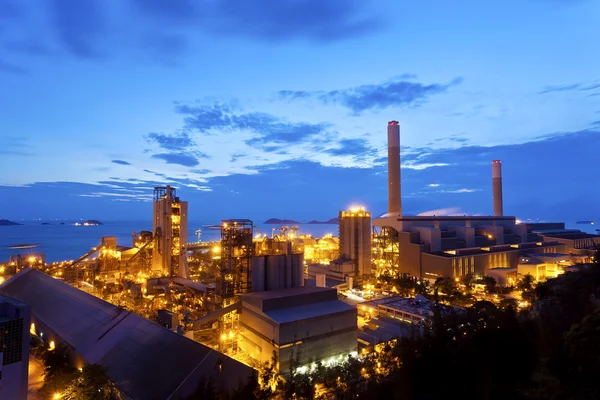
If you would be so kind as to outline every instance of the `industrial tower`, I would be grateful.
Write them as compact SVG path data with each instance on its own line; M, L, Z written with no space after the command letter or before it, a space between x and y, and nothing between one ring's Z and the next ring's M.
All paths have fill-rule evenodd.
M347 211L339 211L339 219L340 259L348 258L353 260L355 265L355 274L358 276L370 275L372 273L371 260L371 215L361 207L354 207Z
M189 279L189 272L187 264L187 253L186 255L188 224L188 203L180 200L176 195L176 189L169 186L154 188L154 209L153 228L155 239L152 258L152 270L156 273L162 273L162 275L172 277L177 276Z

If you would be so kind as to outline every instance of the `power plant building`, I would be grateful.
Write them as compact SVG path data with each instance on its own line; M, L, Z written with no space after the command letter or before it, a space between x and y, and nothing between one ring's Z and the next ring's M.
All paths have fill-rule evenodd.
M161 273L165 276L173 277L177 276L189 279L189 275L186 251L188 231L188 203L179 199L176 195L176 189L169 186L154 188L153 229L155 239L152 256L152 270L156 272Z
M278 371L289 372L291 357L298 357L299 365L304 366L316 361L338 360L357 351L357 312L356 308L338 299L336 289L316 287L303 287L282 290L259 292L240 296L241 306L240 329L240 345L247 354L258 363L269 362L275 354L278 364Z
M377 262L378 272L407 273L418 277L434 279L447 276L458 277L470 274L478 274L485 275L489 269L517 269L520 256L531 253L563 253L566 247L557 240L530 242L526 224L518 224L515 217L503 216L501 160L492 161L493 200L494 216L404 216L395 192L400 192L399 176L399 139L395 134L400 131L397 121L391 121L388 125L388 192L388 213L379 218L373 220L374 232L374 239L378 247L379 258Z
M369 212L360 207L356 207L346 211L339 211L339 221L340 259L344 260L348 259L354 261L354 274L358 276L372 275L371 256L371 216Z

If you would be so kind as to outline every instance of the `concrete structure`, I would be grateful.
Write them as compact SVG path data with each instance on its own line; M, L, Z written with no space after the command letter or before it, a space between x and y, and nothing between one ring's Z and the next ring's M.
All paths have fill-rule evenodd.
M176 195L176 189L169 186L154 188L153 229L155 239L152 256L152 269L155 271L160 271L166 276L178 276L189 279L189 272L187 264L187 260L186 249L188 233L188 203L180 200Z
M390 121L388 124L388 213L402 216L401 191L400 148L399 121Z
M492 174L493 196L493 206L494 216L503 216L503 207L502 184L501 160L493 160L492 163Z
M421 295L418 295L414 298L405 298L396 296L379 299L366 302L360 304L358 314L362 316L375 317L386 317L395 319L408 324L430 324L430 319L433 315L433 307L437 304L431 302ZM439 306L443 308L450 309L451 307Z
M304 287L283 290L253 293L240 296L241 308L239 345L254 360L261 363L268 362L275 355L279 363L278 367L281 372L289 371L291 357L298 357L300 365L306 365L312 362L343 356L357 351L357 309L337 299L337 290L318 287Z
M564 246L557 240L530 242L527 227L522 224L518 224L515 217L503 216L502 203L502 185L501 164L499 160L493 161L494 210L495 216L405 216L397 212L399 202L396 198L397 187L399 155L395 151L389 150L388 170L389 178L388 214L373 220L377 259L376 264L379 273L408 273L414 276L433 279L446 276L459 277L470 273L485 275L487 270L495 268L517 268L519 257L531 253L545 252L560 253L564 252ZM395 134L399 131L397 122L393 121L388 124L388 149L396 148L399 143Z
M303 253L296 253L292 252L292 241L283 242L285 250L283 254L267 254L251 257L251 287L253 292L258 292L270 290L276 290L300 287L304 286L304 257Z
M5 296L0 295L0 399L26 400L28 387L28 368L29 358L30 336L29 328L31 323L30 308L29 306L15 299Z
M339 211L339 218L340 259L344 260L348 259L353 260L355 267L354 274L358 276L371 275L372 271L371 262L371 215L361 207L356 207L346 211Z
M127 310L115 306L34 269L29 268L19 273L0 287L0 293L14 298L31 306L31 321L37 333L45 340L67 345L71 351L73 366L80 368L86 363L100 365L106 368L109 379L114 382L125 398L157 400L186 398L196 390L201 378L212 379L216 387L223 390L235 390L256 375L252 369L214 350L168 330Z

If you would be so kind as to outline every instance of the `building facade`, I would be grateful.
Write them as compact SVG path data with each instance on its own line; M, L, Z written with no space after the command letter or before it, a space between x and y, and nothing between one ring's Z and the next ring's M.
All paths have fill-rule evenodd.
M31 314L29 306L17 300L0 294L0 399L27 400L29 354Z
M316 287L303 287L283 290L253 293L240 296L241 308L239 345L256 363L261 364L269 361L275 356L278 362L278 371L289 372L291 358L297 358L300 366L314 362L340 358L357 351L357 311L355 307L338 300L336 289Z

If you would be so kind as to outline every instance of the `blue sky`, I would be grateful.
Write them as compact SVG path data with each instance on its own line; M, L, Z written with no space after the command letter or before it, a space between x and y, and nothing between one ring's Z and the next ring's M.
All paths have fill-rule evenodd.
M389 120L401 121L403 202L408 214L445 209L452 213L491 214L491 159L503 159L505 213L523 218L558 219L598 219L600 127L600 52L596 51L600 30L600 3L590 0L439 1L237 0L0 0L0 217L10 218L73 218L138 219L149 217L152 186L167 184L177 186L180 197L189 201L191 219L210 221L226 218L330 218L351 204L363 203L376 214L386 210L386 127Z

